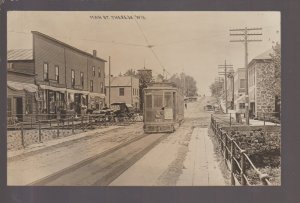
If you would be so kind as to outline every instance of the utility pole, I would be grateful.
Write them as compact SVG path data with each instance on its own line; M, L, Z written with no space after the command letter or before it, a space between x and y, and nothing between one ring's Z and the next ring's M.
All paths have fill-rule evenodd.
M111 105L111 58L109 55L109 109Z
M218 67L219 69L223 69L220 73L219 71L219 75L224 75L225 85L225 105L226 113L228 113L227 100L227 78L228 72L232 72L233 65L230 65L226 64L226 60L225 59L225 64L223 65L219 65Z
M230 29L230 36L243 36L243 39L234 40L230 40L230 42L243 42L245 47L245 65L246 73L245 77L246 83L245 104L246 110L246 122L248 126L249 124L249 91L248 82L249 84L248 77L248 42L252 42L263 41L259 39L250 39L247 37L251 36L255 36L262 35L262 33L261 32L257 33L249 33L252 31L260 31L263 29L261 28L250 28L244 27L246 28L238 29Z

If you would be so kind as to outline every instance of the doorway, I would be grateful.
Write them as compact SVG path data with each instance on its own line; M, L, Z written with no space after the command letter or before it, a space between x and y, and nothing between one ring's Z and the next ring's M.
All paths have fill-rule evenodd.
M16 112L17 115L16 116L18 119L18 121L23 121L23 101L22 97L17 97L15 98Z

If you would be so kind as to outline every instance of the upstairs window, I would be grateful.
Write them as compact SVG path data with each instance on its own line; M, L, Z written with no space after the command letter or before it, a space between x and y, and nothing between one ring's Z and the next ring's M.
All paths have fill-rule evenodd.
M80 72L80 78L81 86L84 87L84 73L82 72Z
M98 77L101 77L101 70L99 66L98 73Z
M103 82L100 82L100 93L103 93Z
M73 88L75 85L75 71L73 70L71 70L71 84Z
M44 63L43 68L43 77L45 81L48 81L49 79L49 70L48 63Z
M93 76L95 76L95 67L93 65L92 70L93 72Z
M119 96L124 96L124 88L119 88Z
M59 84L59 66L55 66L55 79Z

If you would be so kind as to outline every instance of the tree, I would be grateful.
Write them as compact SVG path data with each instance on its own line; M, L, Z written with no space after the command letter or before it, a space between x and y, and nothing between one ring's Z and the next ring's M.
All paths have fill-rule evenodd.
M275 70L275 74L274 76L275 78L274 83L274 87L275 95L279 98L281 98L281 47L279 43L276 43L276 45L272 47L273 51L270 55L271 55L271 62Z

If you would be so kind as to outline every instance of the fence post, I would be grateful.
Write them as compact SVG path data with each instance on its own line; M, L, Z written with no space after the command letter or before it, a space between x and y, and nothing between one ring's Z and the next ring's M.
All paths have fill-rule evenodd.
M74 117L72 115L71 119L72 117L72 132L74 135Z
M50 126L51 128L51 117L49 120Z
M227 146L227 139L228 141L227 133L224 133L225 138L224 139L224 151L225 149L224 154L225 163L227 164L228 155Z
M83 128L83 115L81 115L81 125Z
M42 140L41 135L42 135L41 130L41 121L38 121L38 124L39 128L38 126L39 130L39 142L43 141Z
M234 173L235 171L234 156L235 151L233 139L230 140L231 144L231 158L230 156L231 160L231 185L235 185Z
M264 125L265 127L265 113L263 113Z
M59 137L59 119L57 119L57 137Z
M232 124L231 112L230 115L230 128Z
M31 130L33 126L33 120L31 116Z
M22 122L21 125L21 139L22 147L25 148L24 135L24 127Z
M243 186L246 185L246 180L244 176L245 174L245 157L244 152L245 154L246 150L242 150L240 151L241 155L241 170L242 168L241 175L241 183Z

